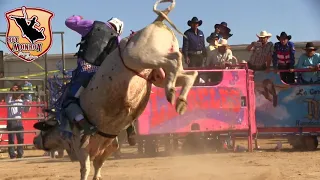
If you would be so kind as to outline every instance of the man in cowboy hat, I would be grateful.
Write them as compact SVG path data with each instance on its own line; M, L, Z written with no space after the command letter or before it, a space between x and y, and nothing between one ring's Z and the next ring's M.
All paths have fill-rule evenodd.
M305 51L305 53L300 56L299 59L298 64L297 62L296 68L300 69L305 68L309 68L315 70L315 69L319 69L320 63L320 54L315 52L317 49L312 42L307 42L305 48L303 48ZM305 72L301 73L301 82L305 84L308 84L318 82L319 74L320 73L316 71L314 72ZM293 69L290 70L293 71Z
M253 70L269 70L270 68L271 61L272 57L272 53L273 43L268 41L272 35L273 34L266 32L268 31L261 31L260 33L256 35L258 37L258 41L255 41L248 45L246 49L249 51L252 51L252 53L248 62L248 67Z
M203 63L203 61L206 56L206 50L204 38L204 35L202 31L197 28L202 25L202 20L198 20L197 16L192 18L192 19L187 22L188 26L192 27L183 33L187 38L183 37L183 45L182 50L185 60L188 65L188 67L201 67Z
M229 47L228 42L226 39L220 39L218 43L217 44L217 48L214 50L213 51L211 56L207 58L207 66L212 67L224 68L226 64L234 64L232 61L233 57L232 52Z
M211 50L210 56L208 55L206 63L206 67L217 69L225 69L225 66L228 64L233 64L237 63L232 62L233 57L232 52L229 47L228 42L226 39L220 39L216 44L217 48L212 51ZM222 79L222 73L216 72L212 73L208 73L202 78L207 80L204 81L206 82L212 82L217 83L221 81Z
M291 35L287 35L287 33L285 32L281 32L280 36L276 36L279 41L280 42L275 43L274 47L273 56L273 66L275 69L284 70L294 69L295 59L295 50L294 43L290 41L291 39ZM290 84L294 83L294 73L290 72L280 72L280 76L283 81L288 84Z
M206 41L210 44L207 47L206 52L207 50L207 59L210 59L213 54L214 54L214 50L218 47L217 44L219 40L219 35L215 33L211 33L209 37L206 38Z
M230 27L229 29L226 22L222 22L219 24L215 24L214 29L215 27L215 32L213 32L219 34L220 38L228 39L232 36L234 35L232 34L230 34L230 30L231 32Z

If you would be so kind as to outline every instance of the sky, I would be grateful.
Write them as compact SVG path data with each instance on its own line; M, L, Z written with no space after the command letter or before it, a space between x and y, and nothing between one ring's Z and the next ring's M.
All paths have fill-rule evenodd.
M319 9L320 5L320 0L270 0L266 1L258 0L228 0L224 1L210 0L199 0L195 1L187 0L176 0L176 7L168 16L182 32L188 29L187 21L195 16L202 20L203 24L199 27L204 33L206 38L214 29L214 25L223 21L227 22L233 36L229 40L229 44L247 44L257 40L256 34L263 30L265 30L273 34L271 41L276 42L276 35L278 35L283 31L292 36L292 42L320 40L320 25L319 21L320 13ZM73 15L80 15L87 19L106 21L112 17L116 17L124 21L124 32L122 37L128 36L131 30L135 31L141 29L150 23L156 18L156 14L152 11L155 0L92 0L88 1L82 0L0 0L0 32L5 32L7 28L7 23L4 16L5 12L15 8L23 6L30 7L39 7L47 9L55 13L52 23L53 31L64 31L65 53L75 53L77 50L76 45L80 40L80 35L65 26L65 19ZM55 35L53 39L53 45L49 52L51 54L61 54L61 43L59 35ZM0 42L0 49L8 53L7 47ZM182 36L177 34L177 37L182 47ZM159 5L159 9L164 9L168 4Z

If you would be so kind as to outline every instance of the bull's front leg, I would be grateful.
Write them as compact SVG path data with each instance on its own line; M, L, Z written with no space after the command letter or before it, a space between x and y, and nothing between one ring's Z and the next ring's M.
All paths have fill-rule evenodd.
M79 155L80 155L79 159L80 163L80 172L81 176L80 180L87 180L88 177L90 172L90 157L88 153L85 149L81 148L80 151Z
M180 115L184 114L187 108L187 98L188 94L194 83L198 75L198 72L196 71L188 71L184 72L181 72L181 74L179 74L177 78L176 87L182 86L179 97L176 102L176 110Z
M139 53L139 55L136 55L136 50L137 49L131 48L135 50L129 50L133 52L125 51L124 52L124 57L128 57L124 58L125 64L130 68L143 70L144 69L157 69L162 68L164 71L166 75L164 82L164 87L166 95L167 100L172 104L174 104L175 98L175 87L177 76L180 72L181 71L183 71L182 60L182 55L179 51L170 53L164 56L162 54L146 53Z
M175 91L175 87L182 87L180 94L176 101L176 110L180 115L184 114L187 108L187 96L195 81L198 75L198 71L184 71L183 69L182 60L182 56L180 52L175 52L173 53L169 53L164 62L163 68L165 72L165 79L166 80L162 81L155 82L155 85L161 87L165 88L166 94L166 96L169 102L173 102L174 101ZM153 72L156 77L156 74L161 74L161 70L157 69Z
M175 98L175 90L177 78L180 73L183 69L182 62L182 54L179 52L172 52L174 53L169 53L164 59L161 66L164 70L165 72L165 89L167 100L172 104L174 104Z
M101 172L102 167L105 161L112 153L116 152L119 147L118 139L116 138L110 145L106 147L105 151L100 155L95 158L93 162L93 164L95 172L94 173L93 180L100 180L102 179Z

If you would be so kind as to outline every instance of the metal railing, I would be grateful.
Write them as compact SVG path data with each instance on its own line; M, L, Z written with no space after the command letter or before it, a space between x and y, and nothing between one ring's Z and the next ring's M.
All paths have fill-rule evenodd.
M41 121L45 120L44 115L43 117L42 109L47 106L43 100L41 102L41 99L46 99L42 97L46 95L44 91L44 89L36 88L38 90L32 91L25 91L11 92L13 91L0 92L2 94L18 94L16 93L25 94L31 94L35 95L38 100L38 104L34 105L7 105L0 105L1 110L6 110L6 108L15 107L24 107L37 108L36 113L37 113L37 117L20 118L18 119L16 118L0 117L0 122L7 121L14 121L18 120L25 121L36 120ZM0 136L2 139L0 139L0 143L3 141L3 134L25 133L35 133L35 134L40 131L36 130L30 130L12 131L2 128L0 131ZM0 149L1 148L11 147L24 146L33 146L33 144L3 144L5 145L0 144ZM39 81L42 85L42 87L45 87L45 79L32 79L33 83L35 81ZM13 80L11 79L9 80L5 78L0 78L0 81L8 81ZM27 79L20 79L24 81ZM0 124L4 125L4 122ZM14 79L15 80L20 80L18 79Z
M33 105L29 105L27 106L31 107L39 109L40 110L36 113L38 117L32 118L23 118L19 120L41 120L39 121L45 120L44 115L42 111L42 108L47 108L51 106L49 101L50 97L50 95L48 87L48 61L47 63L48 57L46 53L44 56L44 66L43 70L45 75L45 79L39 79L43 83L41 88L37 87L38 91L27 92L25 91L22 93L27 94L33 94L38 97L38 102L40 102L40 98L42 97L41 102L43 102L43 104ZM53 32L53 35L58 35L60 36L61 44L61 49L62 67L64 73L65 70L65 63L64 42L64 32ZM0 148L16 146L33 146L33 144L14 144L10 145L0 145ZM12 131L3 131L3 128L0 128L0 144L1 142L2 134L8 134L14 132ZM7 121L16 120L13 118L9 118L1 117L0 120L0 124L1 122L2 121ZM21 131L24 133L34 133L39 132L34 130L35 131ZM0 37L5 37L7 33L3 32L0 32ZM17 80L9 78L11 79L2 78L0 81L7 80ZM13 106L6 106L1 105L0 108L11 107ZM8 94L8 92L6 92L2 91L1 94ZM6 44L6 42L0 39L0 42ZM65 74L63 73L62 72L62 77L65 78ZM32 79L32 81L37 81L34 79ZM39 90L42 89L41 93ZM54 152L50 152L53 153L54 155ZM25 80L27 79L22 79Z

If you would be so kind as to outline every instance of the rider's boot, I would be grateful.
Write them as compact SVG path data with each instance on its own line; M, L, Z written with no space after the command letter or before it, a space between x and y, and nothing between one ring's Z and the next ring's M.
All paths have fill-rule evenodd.
M128 144L131 146L135 146L136 145L136 141L135 137L136 133L134 125L133 124L131 125L126 129L127 135Z
M88 146L90 138L90 136L94 135L97 131L97 128L91 124L85 119L83 119L77 122L81 129L82 130L84 130L81 133L80 147L82 148L86 148Z

